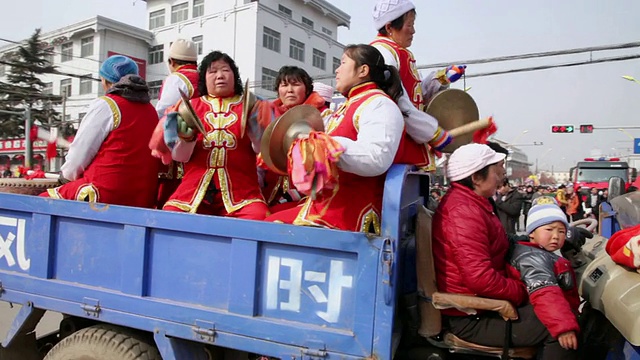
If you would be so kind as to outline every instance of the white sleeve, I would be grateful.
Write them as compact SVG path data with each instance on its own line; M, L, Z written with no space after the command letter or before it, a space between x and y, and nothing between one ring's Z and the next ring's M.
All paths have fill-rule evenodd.
M181 139L179 139L176 143L172 151L172 157L174 161L181 162L188 162L192 155L197 141L192 141L188 142Z
M436 72L432 71L426 76L422 80L422 84L421 84L423 96L424 100L429 100L439 92L449 88L449 85L442 85L439 80L435 76Z
M185 94L189 95L189 89L187 85L181 77L175 74L170 74L166 79L163 85L161 95L155 107L158 114L159 118L164 117L166 109L174 105L181 100L179 89L183 91Z
M428 143L434 137L439 125L437 119L430 115L416 108L410 100L405 90L402 95L398 100L398 106L405 116L405 127L407 134L413 138L417 143L421 144Z
M356 141L343 137L332 137L346 149L341 156L338 165L343 170L361 176L371 177L383 174L390 168L396 155L403 132L404 124L402 115L396 104L392 100L379 95L362 109L359 118L359 129Z
M438 123L436 119L416 108L408 97L408 93L403 84L403 94L398 101L398 106L405 116L405 127L407 134L413 138L417 143L421 144L428 143L434 136L438 127ZM379 50L385 60L385 64L395 66L398 70L398 60L394 54L389 49L384 46L379 44L375 44L374 47Z
M85 170L90 165L105 139L113 129L114 123L113 113L109 105L106 100L99 98L91 103L87 113L81 122L77 133L70 147L64 163L61 168L62 176L66 179L73 181L81 177Z

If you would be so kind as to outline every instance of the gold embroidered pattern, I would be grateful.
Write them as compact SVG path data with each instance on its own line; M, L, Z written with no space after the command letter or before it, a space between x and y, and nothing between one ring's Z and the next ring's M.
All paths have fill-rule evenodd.
M259 202L265 203L263 199L248 199L234 205L235 202L232 197L226 171L225 169L217 169L218 179L220 183L220 189L222 197L226 212L230 214L240 209L249 204Z
M368 233L371 226L373 226L375 235L380 235L381 229L380 218L378 214L373 208L369 208L369 210L360 218L362 225L360 229L360 232Z
M57 187L55 188L51 188L47 189L47 192L50 198L57 199L62 199L62 197L59 192L58 189L61 187Z
M91 203L99 202L99 194L98 189L93 186L92 184L88 184L88 185L81 186L77 191L76 200L81 201L87 201Z
M284 177L280 176L277 182L270 195L269 196L268 202L269 204L274 201L279 189L282 184L282 180L283 178Z
M364 101L356 110L353 116L353 125L357 132L359 132L359 120L362 112L366 108L369 103L380 96L386 96L382 90L377 89L373 89L366 92L364 93L367 94L375 93L377 92L381 94L372 96Z
M194 195L190 203L186 203L178 200L170 200L166 202L165 206L173 206L182 210L186 212L192 213L196 213L198 208L204 197L211 181L217 169L208 169L201 178L196 191L195 190Z
M119 126L121 122L121 113L117 104L114 100L107 96L103 96L99 98L102 99L107 102L108 106L109 106L113 116L114 120L113 126L112 130L114 130L119 127Z
M390 40L386 38L380 38L380 37L376 39L372 45L379 45L383 47L389 51L393 56L396 62L396 64L399 64L399 56L396 51L392 46L385 42Z

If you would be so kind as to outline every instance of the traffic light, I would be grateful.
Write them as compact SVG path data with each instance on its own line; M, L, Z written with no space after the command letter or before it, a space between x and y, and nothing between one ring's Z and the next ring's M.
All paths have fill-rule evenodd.
M552 125L551 129L552 133L573 133L574 131L574 126L572 125Z
M584 125L580 125L580 133L593 133L593 129L594 129L593 125L589 124L582 124Z

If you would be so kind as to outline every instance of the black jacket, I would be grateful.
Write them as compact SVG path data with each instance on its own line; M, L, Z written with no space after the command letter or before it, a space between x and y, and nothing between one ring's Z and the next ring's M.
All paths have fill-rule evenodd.
M523 196L515 189L513 189L503 196L498 196L496 203L500 220L508 234L516 234L515 225L516 221L518 221L521 213L523 201Z

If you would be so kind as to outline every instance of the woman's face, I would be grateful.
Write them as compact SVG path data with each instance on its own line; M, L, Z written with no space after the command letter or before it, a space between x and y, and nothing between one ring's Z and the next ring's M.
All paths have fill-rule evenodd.
M395 29L387 27L388 32L393 40L400 46L404 48L408 48L412 45L413 37L415 30L414 26L416 15L414 12L411 12L406 15L403 25L401 29Z
M336 70L336 88L339 92L344 94L348 93L351 88L359 83L363 82L363 78L360 72L361 66L357 68L355 61L348 56L344 52L341 60L341 64Z
M485 179L479 179L475 174L473 178L474 187L474 191L479 195L488 198L494 196L499 187L502 183L504 178L505 173L504 164L504 160L490 166L488 174Z
M306 88L303 82L296 79L285 79L279 84L278 93L278 97L282 102L285 107L291 107L302 104L306 99Z
M219 97L228 97L234 94L235 88L234 74L230 65L223 60L219 60L212 63L207 70L206 75L206 82L208 94Z

